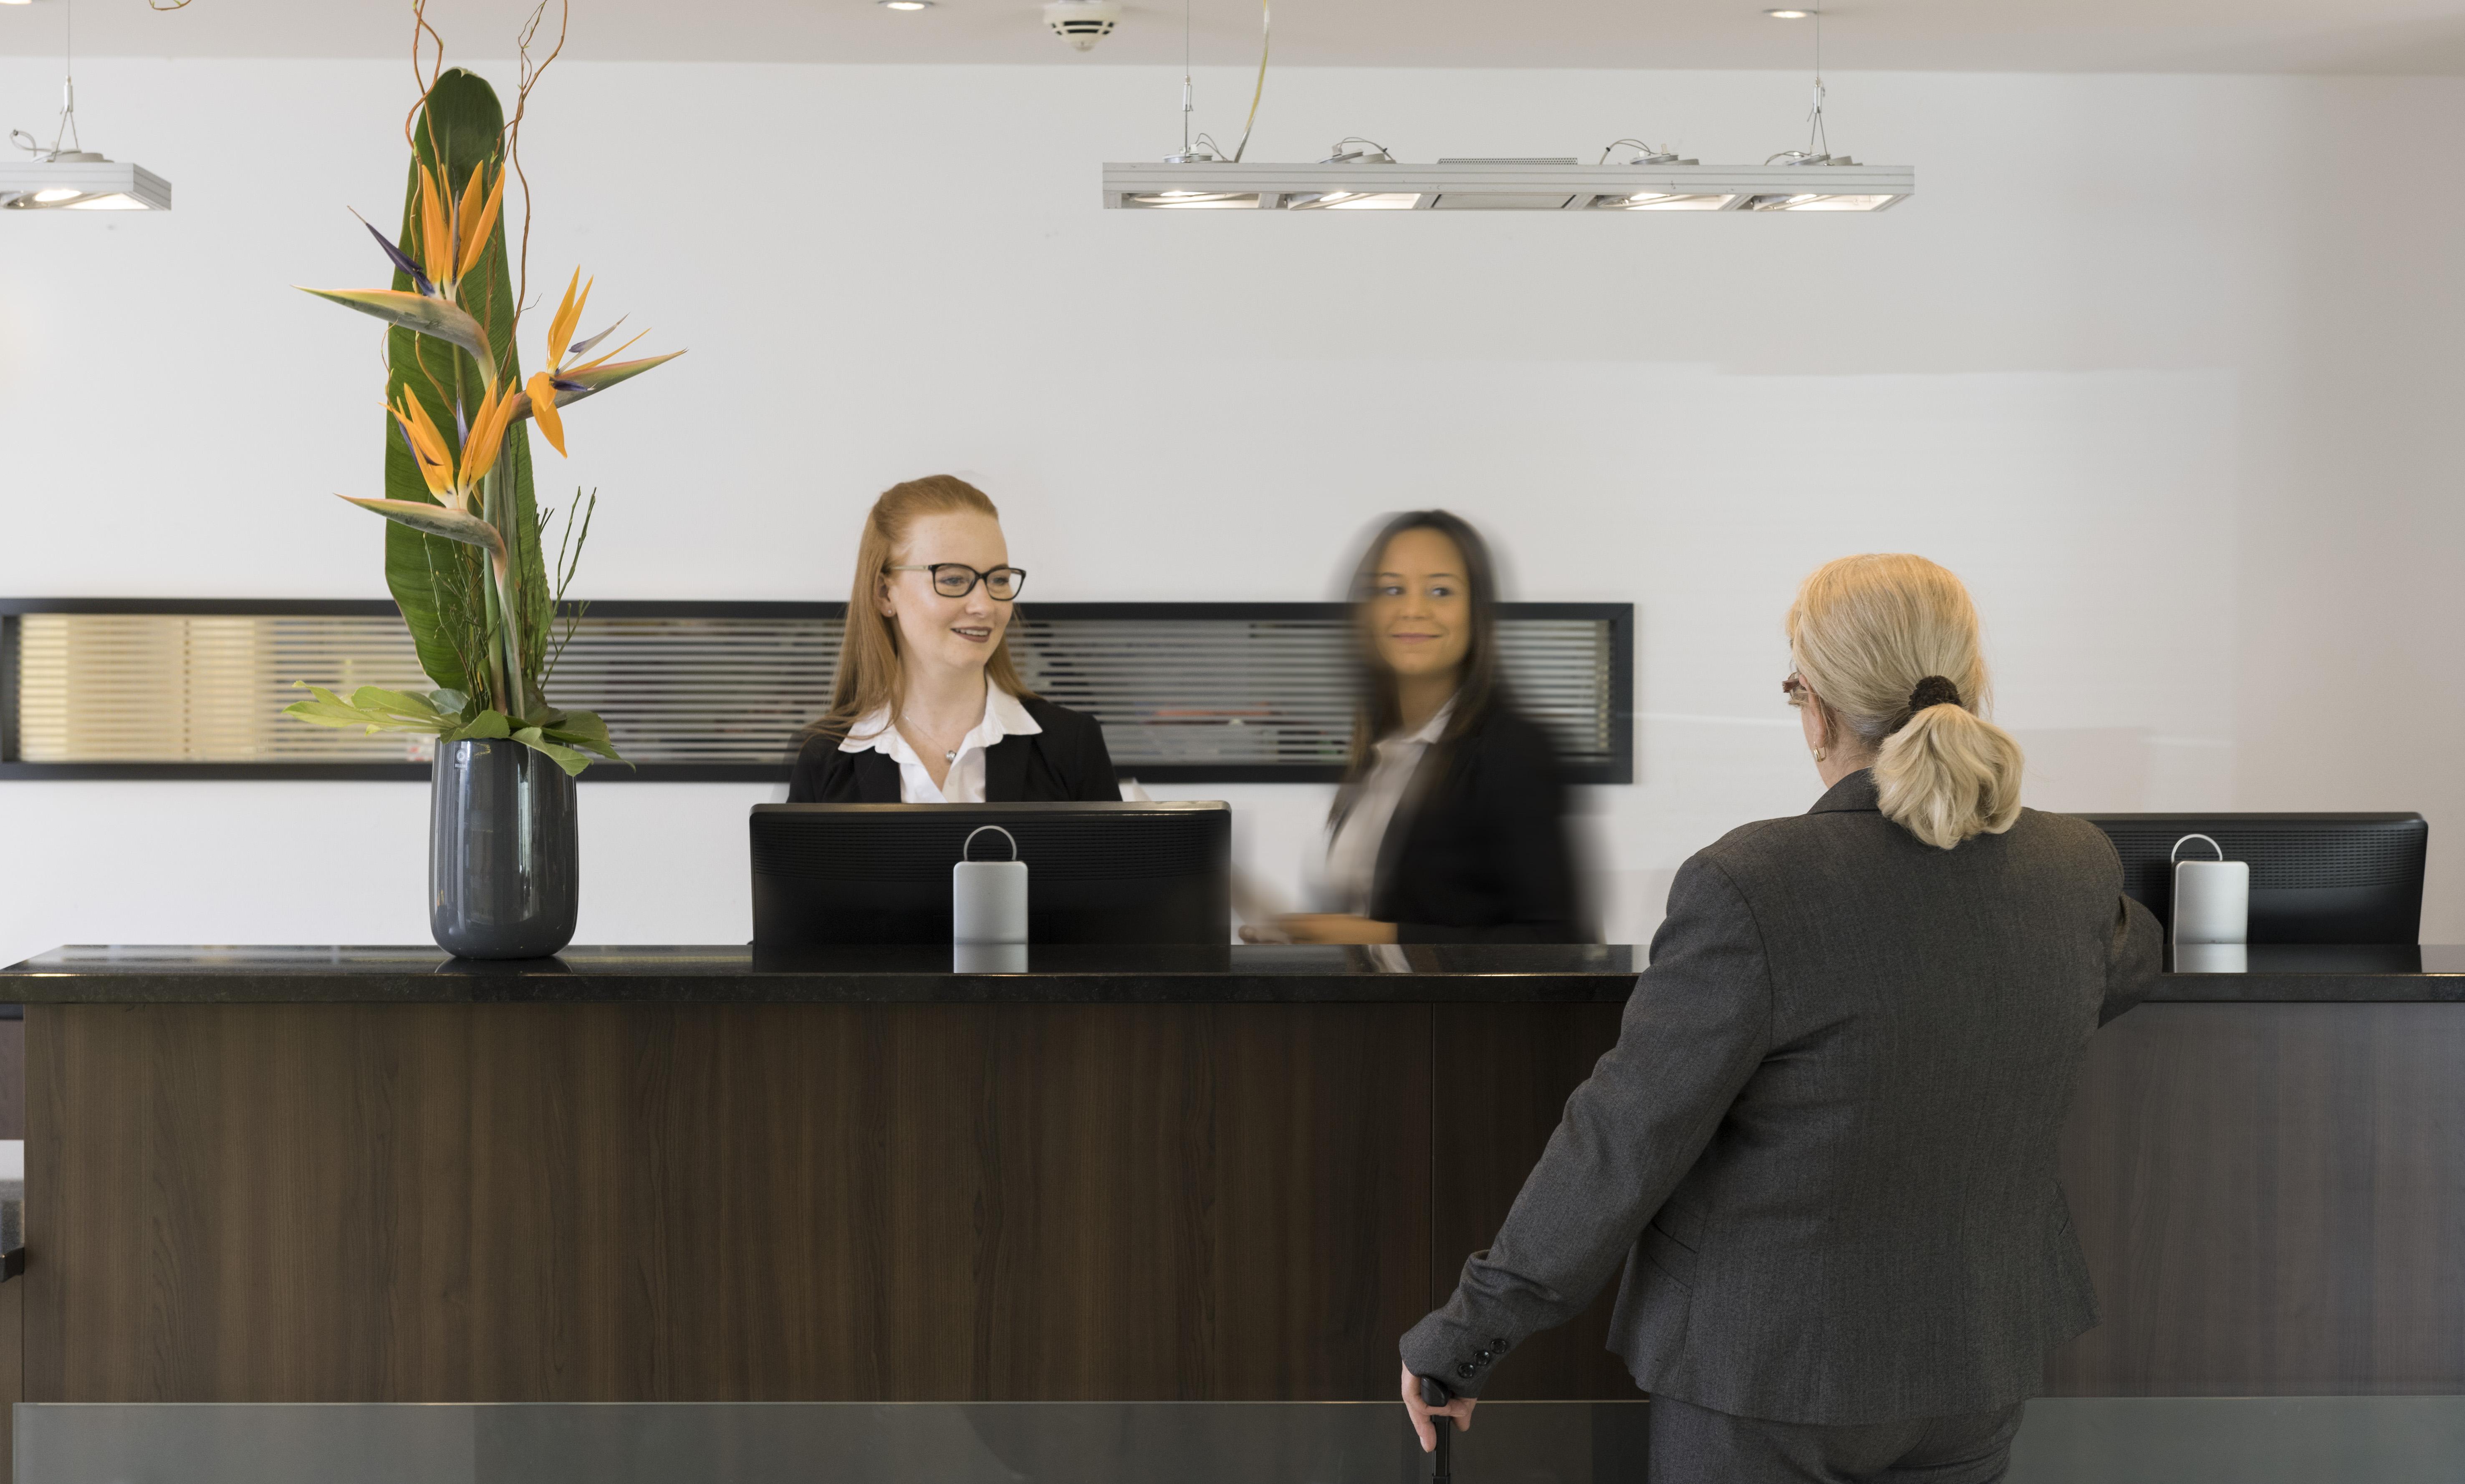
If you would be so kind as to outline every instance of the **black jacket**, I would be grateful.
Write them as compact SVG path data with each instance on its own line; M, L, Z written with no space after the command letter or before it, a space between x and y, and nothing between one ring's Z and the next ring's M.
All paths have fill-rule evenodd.
M1596 939L1580 903L1565 816L1566 799L1553 746L1538 725L1499 706L1465 736L1429 751L1381 846L1369 917L1397 925L1400 942L1579 942Z
M986 752L987 803L1049 802L1118 802L1121 795L1099 725L1092 718L1036 698L1020 698L1021 705L1042 729L1040 733L1007 737ZM899 803L901 793L899 765L879 751L844 752L835 738L816 735L804 743L792 770L788 803Z

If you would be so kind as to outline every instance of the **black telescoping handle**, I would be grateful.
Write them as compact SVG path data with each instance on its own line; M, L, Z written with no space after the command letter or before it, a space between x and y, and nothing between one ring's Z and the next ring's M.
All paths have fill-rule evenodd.
M1435 1429L1435 1446L1432 1462L1432 1484L1452 1484L1452 1452L1453 1418L1435 1414L1431 1418ZM1451 1399L1445 1388L1433 1379L1422 1377L1420 1381L1421 1395L1425 1406L1434 1410L1447 1405Z

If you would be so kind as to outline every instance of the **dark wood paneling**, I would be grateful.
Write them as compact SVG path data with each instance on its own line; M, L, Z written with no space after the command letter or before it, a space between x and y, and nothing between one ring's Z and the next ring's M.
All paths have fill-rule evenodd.
M29 1394L50 1401L1383 1398L1392 1393L1393 1339L1421 1314L1429 1289L1429 1009L1417 1006L35 1007Z
M26 1285L21 1278L0 1281L0 1484L11 1484L13 1477L13 1403L23 1399L23 1298Z
M25 1041L23 1021L18 1019L0 1019L0 1140L21 1140L25 1138Z
M1431 1304L1441 1303L1452 1291L1465 1255L1489 1245L1559 1121L1566 1096L1588 1076L1594 1062L1616 1043L1622 1005L1447 1005L1435 1007L1433 1229ZM1617 1286L1614 1277L1583 1317L1568 1325L1526 1340L1482 1389L1489 1399L1632 1399L1637 1389L1619 1361L1604 1348Z
M2096 1036L2064 1143L2064 1181L2099 1297L2103 1324L2059 1351L2049 1367L2049 1389L2059 1395L2279 1395L2465 1392L2465 1006L2434 1004L2144 1005Z

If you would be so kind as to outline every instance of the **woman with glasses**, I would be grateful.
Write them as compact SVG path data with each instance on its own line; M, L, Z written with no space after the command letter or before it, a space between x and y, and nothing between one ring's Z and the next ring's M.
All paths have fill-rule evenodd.
M996 507L980 490L951 476L935 476L893 485L874 503L861 537L832 708L809 734L792 769L790 803L988 803L1119 800L1121 796L1099 726L1094 720L1035 697L1021 681L1005 640L1026 572L1010 565Z
M1497 583L1485 542L1468 522L1443 510L1409 512L1388 522L1366 551L1353 579L1362 685L1348 776L1331 810L1325 874L1329 912L1282 917L1272 932L1244 931L1252 938L1281 936L1303 942L1587 941L1594 936L1583 920L1565 819L1566 799L1552 745L1543 731L1514 709L1498 674Z

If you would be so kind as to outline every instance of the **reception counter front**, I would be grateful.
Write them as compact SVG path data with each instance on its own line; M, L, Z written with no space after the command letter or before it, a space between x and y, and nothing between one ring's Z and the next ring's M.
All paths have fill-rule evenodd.
M1035 948L1020 973L955 972L947 950L854 949L780 963L736 948L578 948L544 963L481 964L411 948L63 948L0 972L0 998L26 1005L28 1123L23 1397L28 1402L627 1402L1372 1401L1393 1396L1396 1337L1449 1289L1463 1254L1487 1243L1574 1087L1609 1045L1644 954L1634 947ZM2249 973L2167 975L2154 1000L2098 1033L2065 1145L2065 1180L2105 1321L2054 1358L2050 1390L2077 1397L2465 1393L2465 949L2252 951ZM1601 1347L1610 1295L1579 1322L1520 1349L1487 1394L1498 1399L1632 1399L1633 1386Z

